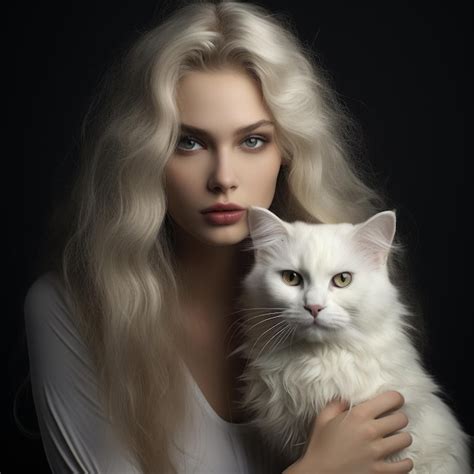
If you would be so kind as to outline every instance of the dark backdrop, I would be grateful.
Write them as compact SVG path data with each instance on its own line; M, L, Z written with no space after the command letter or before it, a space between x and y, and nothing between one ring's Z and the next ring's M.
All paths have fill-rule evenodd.
M448 401L469 433L474 435L474 426L470 403L473 397L467 382L471 377L472 335L470 244L470 178L465 163L472 146L468 138L471 126L471 74L472 6L470 1L434 2L352 2L348 0L319 2L310 6L305 2L264 1L259 4L291 16L302 40L317 52L321 64L329 71L335 88L361 126L361 136L366 154L398 215L400 230L408 245L408 259L412 269L411 284L418 293L426 320L428 341L425 358L427 366L445 390ZM7 260L12 263L3 335L7 354L7 389L3 391L4 433L7 448L0 462L2 473L9 464L13 473L35 464L35 472L48 472L37 429L28 380L22 385L28 371L22 312L23 299L27 289L37 276L38 253L46 232L46 220L54 202L69 185L68 181L76 155L80 122L99 79L112 58L142 30L148 28L161 14L163 4L151 1L119 2L65 2L58 7L43 2L19 6L7 12L8 30L7 48L12 57L5 74L13 82L2 90L7 103L11 131L6 140L13 145L3 163L15 164L18 153L24 156L24 194L23 223L16 186L5 172L3 187L8 193L3 205L12 217L5 234L13 238L7 252ZM26 431L14 423L13 398L19 388L17 414ZM23 249L16 232L22 225L24 233Z

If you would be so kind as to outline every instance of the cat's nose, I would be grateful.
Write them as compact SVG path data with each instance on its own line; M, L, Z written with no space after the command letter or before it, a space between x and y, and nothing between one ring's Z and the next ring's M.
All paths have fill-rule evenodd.
M317 304L314 305L305 305L304 308L310 312L314 318L316 318L319 312L325 307Z

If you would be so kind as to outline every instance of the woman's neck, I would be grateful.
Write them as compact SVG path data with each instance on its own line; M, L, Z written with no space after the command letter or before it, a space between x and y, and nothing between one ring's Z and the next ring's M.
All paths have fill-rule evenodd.
M184 324L183 345L183 350L202 354L206 353L211 357L215 357L219 354L224 355L231 352L240 343L239 335L233 332L237 325L232 325L240 314L235 312L240 290L240 282L244 275L250 268L253 257L252 252L242 252L242 244L223 246L212 246L181 236L175 235L174 245L180 307Z
M234 323L240 314L235 312L240 289L240 282L244 275L250 268L253 258L252 252L242 252L242 244L230 246L210 246L200 243L192 242L176 238L174 242L181 310L184 324L180 347L181 356L204 395L215 411L224 419L238 421L245 421L245 417L239 412L240 384L239 377L243 370L243 360L237 355L229 356L242 342L241 336Z
M241 279L249 268L252 257L251 252L243 252L241 244L222 246L211 246L201 242L191 241L181 236L175 240L175 254L181 303L187 307L192 307L209 310L211 312L233 307L239 293Z

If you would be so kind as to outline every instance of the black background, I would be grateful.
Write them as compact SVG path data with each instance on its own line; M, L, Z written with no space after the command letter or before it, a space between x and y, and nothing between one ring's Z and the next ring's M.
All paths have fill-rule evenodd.
M303 42L317 52L320 62L329 72L336 90L360 125L366 154L398 215L399 228L409 248L408 254L413 273L411 281L419 295L426 321L428 344L425 360L428 368L445 390L447 399L467 432L474 435L474 425L471 409L472 391L468 384L472 377L471 240L472 216L470 195L471 177L466 166L466 158L471 155L471 108L472 2L352 2L348 0L317 3L265 1L259 4L290 16ZM22 222L18 187L7 170L2 178L6 195L2 206L12 216L4 232L11 242L6 253L12 268L8 275L7 309L3 333L7 355L7 387L3 392L5 452L0 461L1 472L17 472L34 465L34 472L48 472L40 440L16 426L13 415L13 398L28 373L22 310L23 300L27 289L38 275L36 264L41 241L46 237L46 220L55 199L67 190L69 177L75 161L80 123L98 82L111 60L142 31L152 26L163 13L163 2L145 1L128 3L118 0L114 2L66 2L58 7L50 3L23 4L7 12L7 33L4 77L10 80L3 90L10 130L6 140L11 146L3 160L6 170L20 162L17 155L24 155L24 205ZM38 430L27 383L18 395L18 416L25 427L34 432ZM21 227L24 233L23 248L17 230Z

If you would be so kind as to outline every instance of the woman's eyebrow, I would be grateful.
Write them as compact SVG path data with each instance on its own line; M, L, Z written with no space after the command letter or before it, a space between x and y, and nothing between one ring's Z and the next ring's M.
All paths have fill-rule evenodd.
M240 128L235 131L235 136L251 132L261 126L266 125L274 125L273 121L263 119L265 120L260 120L254 123ZM200 135L207 138L211 138L211 134L207 131L203 129L182 123L180 125L181 133L188 133L193 134Z

